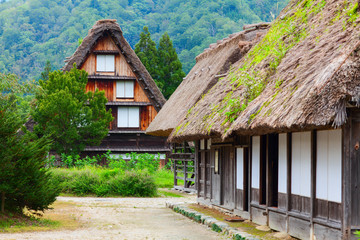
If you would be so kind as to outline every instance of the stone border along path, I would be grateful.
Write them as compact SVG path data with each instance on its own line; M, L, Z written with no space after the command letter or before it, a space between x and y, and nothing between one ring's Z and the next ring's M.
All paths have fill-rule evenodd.
M222 232L237 240L261 240L258 238L248 233L240 231L238 229L231 227L227 224L221 221L219 221L214 218L198 212L194 210L189 208L182 204L175 204L170 202L166 202L166 206L174 211L183 215L195 221L196 222L206 225L216 232Z

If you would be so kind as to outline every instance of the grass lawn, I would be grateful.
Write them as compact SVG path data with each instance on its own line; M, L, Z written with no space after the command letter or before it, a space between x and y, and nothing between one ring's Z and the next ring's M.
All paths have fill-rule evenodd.
M52 210L46 210L42 216L37 216L25 211L25 214L18 214L6 213L4 214L0 213L0 233L15 233L22 232L43 231L47 231L57 229L62 229L71 230L76 229L81 226L77 218L71 215L64 212L55 212ZM73 207L72 203L59 202L55 202L50 208L56 208L69 209Z

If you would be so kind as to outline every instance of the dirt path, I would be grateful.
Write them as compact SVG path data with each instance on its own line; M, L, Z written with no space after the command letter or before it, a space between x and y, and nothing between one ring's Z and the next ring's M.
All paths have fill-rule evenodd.
M81 223L81 227L74 230L60 230L44 232L35 232L8 234L0 234L0 239L32 239L36 240L49 239L79 239L83 240L92 239L126 239L130 240L137 239L179 239L183 240L188 239L204 240L219 239L228 239L226 237L214 232L202 225L194 222L180 215L165 207L165 201L180 202L194 202L195 198L193 196L182 198L87 198L65 197L59 197L53 213L60 212L68 214ZM62 204L68 206L67 208L61 208Z

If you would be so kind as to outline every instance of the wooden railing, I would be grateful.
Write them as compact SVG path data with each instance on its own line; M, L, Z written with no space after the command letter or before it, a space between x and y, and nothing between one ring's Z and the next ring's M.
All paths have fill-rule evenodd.
M171 153L169 157L173 162L174 180L174 189L181 190L191 192L195 192L196 188L195 184L196 182L195 155L193 148L187 143L182 144L173 144L171 147Z

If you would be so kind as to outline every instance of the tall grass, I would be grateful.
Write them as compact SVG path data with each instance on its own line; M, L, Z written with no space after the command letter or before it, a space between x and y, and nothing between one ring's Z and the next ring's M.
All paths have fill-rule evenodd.
M66 169L62 168L55 168L51 169L52 175L52 183L58 185L63 193L68 193L80 196L88 195L105 196L124 196L147 197L151 197L156 196L157 188L154 177L150 175L148 171L142 170L123 171L119 169L110 169L99 167L87 166L83 168L70 168Z

